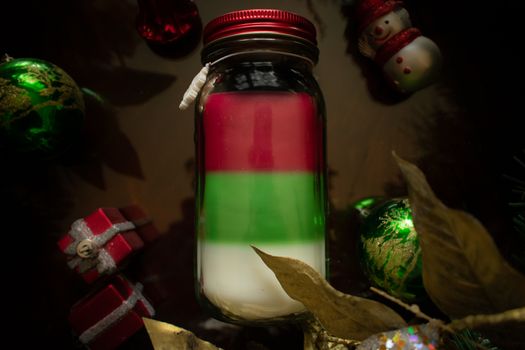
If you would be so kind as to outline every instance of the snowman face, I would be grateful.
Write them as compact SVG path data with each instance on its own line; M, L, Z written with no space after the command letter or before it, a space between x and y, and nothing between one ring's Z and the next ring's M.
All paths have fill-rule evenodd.
M404 9L398 9L400 10L393 11L377 19L366 28L363 34L365 36L370 47L375 50L394 35L411 26L408 16L408 12Z

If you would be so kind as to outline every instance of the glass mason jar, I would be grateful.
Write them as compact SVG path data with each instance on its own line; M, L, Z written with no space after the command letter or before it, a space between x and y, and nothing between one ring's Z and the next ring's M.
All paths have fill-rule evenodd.
M227 321L244 324L270 323L299 316L306 310L302 304L288 297L271 270L267 268L250 246L255 246L270 254L295 258L304 261L325 276L326 187L325 144L325 111L323 98L319 87L311 73L318 57L315 27L306 19L293 13L277 10L244 10L230 13L211 21L204 30L203 64L211 63L209 73L196 103L196 156L197 160L196 217L197 241L196 286L199 300L214 317Z

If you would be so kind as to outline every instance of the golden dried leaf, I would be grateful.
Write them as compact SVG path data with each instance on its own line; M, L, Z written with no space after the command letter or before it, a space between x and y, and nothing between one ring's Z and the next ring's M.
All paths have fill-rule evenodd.
M418 234L422 250L423 266L423 280L426 291L435 304L445 313L452 318L460 318L475 314L491 314L525 306L525 277L515 270L504 260L491 237L479 221L465 212L448 208L437 198L428 184L424 175L416 166L400 158L394 153L395 158L407 182L414 223Z
M303 350L354 350L356 346L360 344L360 342L335 337L328 335L325 329L320 325L318 321L312 318L305 322L303 322L304 342Z
M191 332L173 325L167 323L154 320L153 319L143 318L144 323L154 349L157 350L218 350L221 349L216 347L212 344L202 340L197 337Z
M274 272L282 287L290 297L304 304L307 309L317 318L329 335L345 339L362 340L376 333L405 326L405 321L393 310L378 302L342 293L336 290L316 271L311 267L303 262L292 258L272 256L254 247L253 248L267 266Z
M521 324L525 331L525 306L524 308L514 309L503 312L498 314L484 315L471 315L461 319L452 321L449 326L455 330L461 330L467 328L477 328L491 326L495 326L493 327L504 325L510 323L514 323Z
M525 346L525 308L520 308L506 311L498 314L484 315L473 315L451 322L448 326L455 330L470 329L474 329L478 330L494 344L502 349L511 350L523 350Z

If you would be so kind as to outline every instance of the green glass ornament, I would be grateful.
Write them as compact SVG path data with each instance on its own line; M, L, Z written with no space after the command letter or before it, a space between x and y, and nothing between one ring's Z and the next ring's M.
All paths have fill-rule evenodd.
M412 219L412 212L407 198L389 200L372 210L363 222L360 238L359 248L360 252L360 260L365 273L372 284L384 290L390 294L406 301L413 301L422 298L425 294L422 279L422 265L421 250Z
M43 156L53 156L62 152L78 137L83 125L84 117L84 103L80 89L74 81L65 71L53 64L39 59L23 58L19 59L11 59L0 65L0 149Z

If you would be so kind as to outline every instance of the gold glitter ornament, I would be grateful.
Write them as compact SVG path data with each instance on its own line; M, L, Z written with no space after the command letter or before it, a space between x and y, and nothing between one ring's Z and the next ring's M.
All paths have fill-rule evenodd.
M411 326L393 331L381 333L368 338L359 345L356 350L437 350L440 336L440 330L438 324L431 323L415 326Z
M27 58L14 59L8 58L0 66L0 149L22 153L28 153L40 156L49 156L58 154L77 139L83 126L84 116L84 103L80 89L71 77L59 67L49 62L37 59Z
M406 301L412 301L422 298L425 294L422 279L422 260L418 237L412 219L412 214L408 199L403 198L389 200L372 210L365 219L362 228L360 238L360 260L365 273L372 284L384 290L394 296Z

